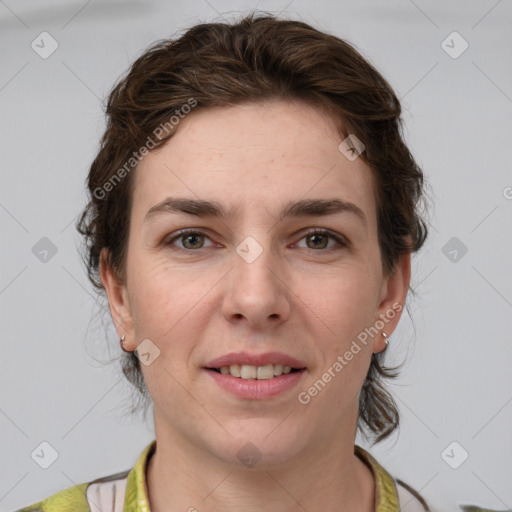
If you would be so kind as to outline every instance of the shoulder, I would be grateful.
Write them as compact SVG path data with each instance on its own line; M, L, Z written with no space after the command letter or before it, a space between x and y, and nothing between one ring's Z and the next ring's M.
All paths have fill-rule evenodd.
M83 483L60 491L43 500L31 505L18 510L16 512L69 512L73 511L78 512L89 512L89 507L85 495L88 483Z
M145 488L145 472L146 466L156 447L156 440L152 440L146 447L139 456L133 468L122 472L103 477L65 489L39 502L16 511L17 512L94 512L123 512L124 508L131 510L149 510Z
M99 509L103 512L123 512L124 498L129 470L120 473L107 476L88 482L73 486L58 492L36 503L18 510L15 512L88 512Z

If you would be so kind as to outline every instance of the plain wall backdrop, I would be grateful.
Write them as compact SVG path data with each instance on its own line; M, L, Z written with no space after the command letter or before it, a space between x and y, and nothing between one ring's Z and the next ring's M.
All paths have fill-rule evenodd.
M192 0L188 2L91 0L70 1L0 0L0 132L1 158L0 219L1 228L0 295L1 326L0 419L0 511L13 511L69 486L130 468L143 448L153 439L152 420L126 415L130 389L115 364L101 363L121 354L113 327L109 328L109 347L103 334L110 316L102 316L78 253L80 238L73 225L86 200L84 182L104 127L102 102L117 79L150 43L200 22L228 19L256 9L298 19L350 41L385 75L403 101L406 137L433 190L430 235L422 252L413 257L413 279L418 297L408 297L412 319L405 311L388 350L388 363L406 361L400 378L390 385L401 410L400 434L369 449L388 471L416 488L439 510L456 510L459 504L474 503L498 510L512 509L512 380L510 371L512 314L512 178L510 153L512 129L512 5L509 0L455 1L396 0L386 1L285 0L267 1ZM48 469L41 468L30 454L47 441L59 455Z

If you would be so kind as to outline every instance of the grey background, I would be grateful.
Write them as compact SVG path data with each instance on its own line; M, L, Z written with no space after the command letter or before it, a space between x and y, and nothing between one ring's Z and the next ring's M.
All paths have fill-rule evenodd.
M430 237L423 251L413 259L413 282L419 296L410 300L412 319L405 313L391 340L390 361L407 360L400 379L390 386L403 413L400 434L370 450L392 474L415 486L439 510L455 510L459 503L474 503L501 510L512 507L512 384L511 380L512 275L510 271L512 220L512 174L510 164L512 97L512 6L510 0L462 1L262 1L194 0L187 3L156 1L28 1L0 0L0 130L1 158L0 219L1 227L0 304L2 332L0 423L0 510L7 511L29 504L66 487L131 467L141 450L153 439L152 421L126 415L130 389L114 364L101 363L120 355L114 328L109 328L109 346L103 333L110 317L102 317L77 252L80 241L73 224L85 202L84 181L104 126L101 102L117 78L150 43L199 22L217 20L256 8L300 19L349 40L385 74L404 102L407 138L434 191ZM53 445L59 458L45 471L30 456L43 440ZM52 35L59 48L45 60L30 47L44 30ZM43 263L32 250L46 236L58 250ZM447 43L456 52L462 42L446 38L456 30L470 46L456 59L445 51ZM447 464L460 462L463 448L470 457L455 470ZM455 440L460 446L445 450Z

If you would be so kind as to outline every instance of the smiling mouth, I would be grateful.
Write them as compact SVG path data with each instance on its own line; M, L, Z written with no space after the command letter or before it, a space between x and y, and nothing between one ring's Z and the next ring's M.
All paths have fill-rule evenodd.
M306 368L293 368L289 366L277 364L276 365L270 364L262 366L244 365L235 364L228 366L223 366L219 368L207 368L207 369L221 374L228 375L233 377L247 380L252 379L263 380L267 380L291 373L303 371Z

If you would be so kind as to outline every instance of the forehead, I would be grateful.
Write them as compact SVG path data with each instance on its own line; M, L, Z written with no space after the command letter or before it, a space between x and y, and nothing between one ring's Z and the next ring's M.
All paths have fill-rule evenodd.
M276 214L280 205L301 199L314 198L339 198L355 203L364 211L369 223L375 222L375 208L372 173L360 157L353 161L348 160L338 147L343 140L333 119L319 110L301 102L271 101L234 106L198 109L180 121L173 136L162 147L146 156L140 163L135 174L134 201L134 214L139 219L150 208L170 195L216 201L242 214L244 210L258 208L270 214Z

